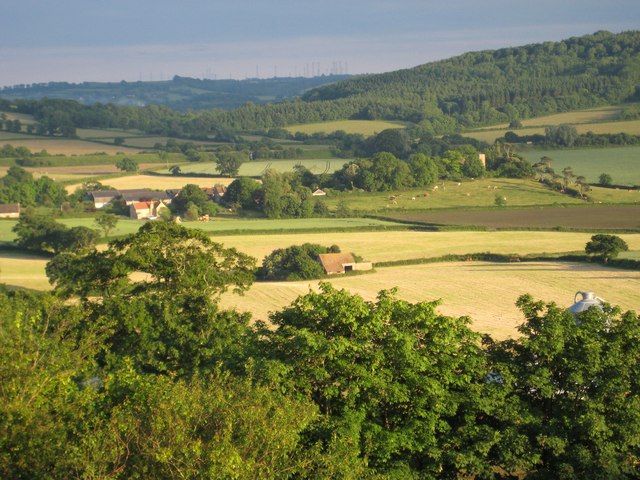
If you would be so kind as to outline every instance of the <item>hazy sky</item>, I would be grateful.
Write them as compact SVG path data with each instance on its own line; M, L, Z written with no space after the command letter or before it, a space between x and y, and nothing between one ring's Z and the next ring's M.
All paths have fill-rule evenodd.
M408 67L471 50L512 46L547 40L555 40L601 30L619 31L640 28L640 0L359 0L252 0L0 0L0 85L54 81L109 81L169 78L175 74L200 77L233 78L281 76L310 73L311 68L327 74L339 65L350 73L378 72Z

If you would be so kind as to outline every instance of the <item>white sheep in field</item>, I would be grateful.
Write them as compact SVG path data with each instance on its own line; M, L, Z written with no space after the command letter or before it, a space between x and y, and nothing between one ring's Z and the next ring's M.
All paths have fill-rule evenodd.
M439 188L437 185L433 187L432 191L436 192L435 191Z
M415 195L414 197L411 198L411 200L415 201L416 199Z
M461 183L459 182L457 182L457 186L460 187L461 185Z

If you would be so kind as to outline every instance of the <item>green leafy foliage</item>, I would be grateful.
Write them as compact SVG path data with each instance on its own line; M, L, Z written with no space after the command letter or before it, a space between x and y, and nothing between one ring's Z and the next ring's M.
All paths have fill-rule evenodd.
M15 243L22 248L32 251L58 253L68 251L82 253L86 252L94 247L99 237L98 231L82 226L69 228L53 219L49 215L39 214L32 210L27 210L21 213L19 220L12 229L16 234Z
M137 172L139 168L138 162L135 160L128 157L124 157L116 160L115 166L122 171L129 172Z
M216 299L231 286L238 292L246 290L253 280L254 259L212 241L202 232L166 222L151 222L144 225L135 235L111 242L107 250L82 256L71 253L56 256L47 266L47 273L58 295L63 297L78 296L89 319L86 328L106 332L103 342L105 363L112 354L131 357L137 367L145 371L186 375L205 365L212 366L220 361L235 365L242 361L243 342L247 340L248 315L219 309Z
M20 203L23 207L36 206L60 206L67 198L66 191L62 185L54 181L49 177L43 176L38 179L34 179L32 174L20 167L12 166L7 171L6 175L0 179L0 203Z
M241 177L236 179L228 186L223 198L224 202L230 205L237 205L244 209L255 209L256 205L257 193L261 187L260 183L248 177Z
M512 443L511 452L518 452L520 459L507 469L513 474L526 471L531 472L526 478L597 479L604 478L632 478L636 476L640 457L637 447L640 436L640 387L637 370L640 360L640 326L637 315L607 307L602 310L593 307L576 318L572 314L556 305L535 301L529 296L523 296L517 301L527 320L520 328L521 338L494 343L489 350L494 363L495 375L505 392L505 409L513 414L513 422L502 431L503 437Z
M189 220L196 220L201 215L213 215L217 213L218 208L214 201L210 199L208 195L197 185L193 184L189 184L184 186L175 198L171 201L171 210L178 215L185 215L189 213L194 217Z
M111 231L115 228L119 220L117 216L111 213L100 213L95 217L95 222L103 232L105 237L107 237Z
M376 302L370 302L325 283L320 285L320 293L309 293L297 299L291 306L270 316L270 320L277 328L262 327L261 351L269 361L264 365L268 375L279 374L288 389L314 401L320 410L321 416L309 433L309 439L327 445L337 441L348 442L355 456L364 459L373 470L387 478L445 478L465 470L469 475L490 473L490 463L482 452L487 452L497 437L491 426L480 423L479 418L492 412L491 392L484 380L487 372L478 337L467 326L467 320L442 317L435 312L436 303L412 304L395 299L392 292L381 292Z

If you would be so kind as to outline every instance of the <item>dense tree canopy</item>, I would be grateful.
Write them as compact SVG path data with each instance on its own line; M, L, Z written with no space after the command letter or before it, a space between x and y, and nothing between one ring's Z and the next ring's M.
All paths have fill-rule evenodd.
M210 240L205 234L170 223L148 222L134 235L111 243L105 251L62 253L46 267L54 288L53 295L0 289L0 473L3 478L136 478L335 479L475 478L480 479L636 479L640 456L640 320L635 312L623 312L607 305L574 315L563 308L524 296L518 301L525 318L518 337L497 342L471 331L468 318L452 318L437 313L437 302L410 303L396 298L393 291L384 291L372 302L325 283L269 317L270 323L250 323L248 315L220 308L218 298L227 288L247 289L253 276L253 260Z

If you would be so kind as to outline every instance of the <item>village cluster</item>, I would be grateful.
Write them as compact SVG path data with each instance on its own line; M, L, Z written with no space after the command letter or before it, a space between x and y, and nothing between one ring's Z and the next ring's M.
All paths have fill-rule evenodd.
M131 219L142 220L152 220L158 217L163 210L168 210L169 206L174 198L180 193L180 189L157 190L147 189L126 189L121 190L112 190L90 191L89 196L96 210L100 209L117 200L122 200L129 209L129 215ZM209 198L217 203L221 203L226 190L225 185L216 185L212 187L202 187L202 189ZM209 220L208 216L204 216L203 220Z

